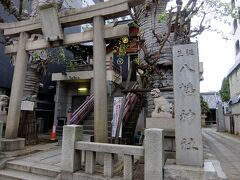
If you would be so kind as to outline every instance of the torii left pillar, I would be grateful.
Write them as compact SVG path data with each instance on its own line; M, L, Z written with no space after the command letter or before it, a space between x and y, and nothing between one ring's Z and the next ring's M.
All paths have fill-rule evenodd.
M5 139L2 142L2 150L7 151L12 150L23 149L25 144L25 140L21 138L17 138L18 134L18 130L20 117L21 109L21 102L22 100L25 81L25 77L27 69L27 62L28 58L27 53L25 49L27 40L29 36L26 32L21 32L20 34L18 50L17 49L16 61L14 71L13 79L12 83L10 100L8 114L7 120L6 127Z
M108 137L107 116L107 91L106 70L106 45L104 37L104 24L105 22L103 17L99 16L93 18L93 27L94 31L93 36L93 44L94 66L94 138L95 142L106 143L108 142Z

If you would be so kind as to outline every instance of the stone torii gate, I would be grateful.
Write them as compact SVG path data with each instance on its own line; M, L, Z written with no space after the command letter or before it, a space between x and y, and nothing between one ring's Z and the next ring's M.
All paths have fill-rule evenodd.
M106 45L105 40L117 38L129 34L129 29L127 25L122 25L115 27L111 25L105 25L105 20L124 16L129 14L129 8L142 3L142 0L110 0L112 1L103 2L86 8L62 11L58 13L55 5L53 4L44 5L40 7L39 17L35 19L10 23L0 23L0 29L4 30L4 36L19 37L18 41L11 45L5 47L5 53L8 54L16 55L16 59L10 101L5 134L6 141L11 141L17 138L19 123L21 109L20 109L23 93L25 76L27 67L28 55L28 51L43 49L51 47L64 46L79 43L93 41L94 67L94 136L96 142L107 142L107 106L104 105L107 104L106 63ZM63 28L79 25L93 22L93 29L85 32L66 35L63 34ZM39 38L35 41L30 38L32 34L43 34L43 38ZM12 149L18 149L16 147Z

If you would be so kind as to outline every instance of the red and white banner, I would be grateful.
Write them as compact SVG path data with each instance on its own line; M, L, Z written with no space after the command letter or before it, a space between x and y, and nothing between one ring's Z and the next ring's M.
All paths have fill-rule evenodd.
M121 107L123 99L123 97L114 97L113 108L113 112L112 127L112 137L115 137L116 135L117 127L119 119L120 111L121 111ZM120 138L122 135L122 123L121 125L119 135Z

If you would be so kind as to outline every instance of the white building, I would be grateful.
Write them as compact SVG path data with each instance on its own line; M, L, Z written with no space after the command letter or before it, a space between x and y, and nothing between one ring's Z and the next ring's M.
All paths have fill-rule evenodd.
M227 76L229 80L230 92L229 110L226 114L225 118L226 130L231 133L236 134L240 134L240 84L239 86L240 80L240 22L239 18L233 20L233 40L235 44L235 62L231 69L229 71ZM235 8L240 8L240 0L231 0L232 7ZM240 10L238 10L238 16L240 16Z

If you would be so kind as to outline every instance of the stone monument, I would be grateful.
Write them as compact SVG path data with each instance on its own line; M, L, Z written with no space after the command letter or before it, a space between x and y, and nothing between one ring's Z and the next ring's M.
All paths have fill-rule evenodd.
M220 132L225 132L225 121L224 117L223 106L221 102L218 102L217 107L216 113L217 123L217 131Z
M189 44L185 45L173 46L173 57L174 85L174 97L176 129L175 128L176 136L176 163L180 165L203 166L203 149L201 129L201 119L200 96L200 84L199 69L198 48L197 44Z
M201 120L200 97L200 82L198 52L198 46L195 42L191 44L179 45L173 47L173 61L174 83L174 101L175 121L176 125L175 129L176 141L176 159L167 159L167 160L164 166L164 179L169 180L188 179L195 180L218 179L218 174L217 170L221 172L221 167L215 167L214 163L210 160L204 162L203 155L203 147L201 127Z

